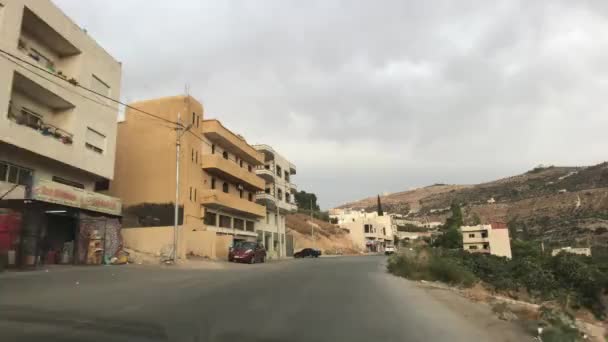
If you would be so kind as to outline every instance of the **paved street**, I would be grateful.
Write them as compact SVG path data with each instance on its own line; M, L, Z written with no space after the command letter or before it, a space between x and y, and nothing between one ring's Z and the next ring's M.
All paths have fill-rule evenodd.
M229 265L221 270L196 269L190 270L131 265L125 266L81 267L52 269L48 271L8 273L0 274L0 341L245 341L249 342L300 341L508 341L522 341L522 337L507 323L480 312L471 312L469 306L459 306L458 302L447 304L432 293L408 281L387 274L384 269L385 256L345 257L295 260L257 265Z

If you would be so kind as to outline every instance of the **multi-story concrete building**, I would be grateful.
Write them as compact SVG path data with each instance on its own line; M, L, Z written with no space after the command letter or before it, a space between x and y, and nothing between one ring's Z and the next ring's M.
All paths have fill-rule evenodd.
M256 227L266 214L265 208L256 202L255 194L265 188L265 181L256 175L256 168L264 164L264 156L246 142L244 138L227 129L218 120L204 120L204 107L195 99L189 96L175 96L138 102L130 106L159 116L171 122L177 122L179 116L183 125L189 128L181 136L179 205L182 209L179 214L178 255L183 257L187 254L221 258L227 256L228 248L235 240L257 240ZM151 229L123 229L123 235L128 246L145 251L156 253L173 245L173 227L175 195L176 161L176 130L166 123L141 114L133 110L127 110L125 121L119 124L116 179L111 185L111 193L121 197L125 206L124 228L138 228L147 227Z
M462 226L461 229L463 237L463 250L470 252L487 253L499 256L504 256L511 259L511 252L509 236L509 232L506 224L502 223L492 223L473 226Z
M0 106L4 111L0 118L0 193L2 204L13 215L23 215L19 234L3 247L9 250L9 262L31 264L46 257L38 258L41 252L58 252L64 262L86 262L88 246L84 236L89 232L83 225L85 218L91 222L101 222L106 215L120 215L121 201L95 192L105 188L114 175L115 145L118 108L115 103L76 86L76 84L112 98L120 98L121 64L96 43L94 39L71 20L48 0L1 0L0 5L0 49L5 52L0 54Z
M275 151L272 147L262 144L254 145L255 149L264 154L264 164L259 166L256 170L256 173L265 180L265 187L263 192L259 192L256 196L257 202L266 206L266 218L259 223L257 232L258 234L258 240L262 241L272 257L281 257L286 255L286 220L285 215L290 212L297 210L297 206L295 202L295 194L297 187L291 177L296 174L296 166L290 162Z
M377 211L369 213L363 210L341 209L335 209L330 212L330 217L342 228L348 229L351 238L355 245L369 252L383 252L386 246L393 245L396 226L394 225L392 215L388 214L379 215Z

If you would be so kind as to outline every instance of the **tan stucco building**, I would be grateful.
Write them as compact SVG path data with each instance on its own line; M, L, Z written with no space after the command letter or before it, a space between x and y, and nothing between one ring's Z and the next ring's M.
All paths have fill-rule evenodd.
M257 175L265 180L265 184L264 191L257 194L256 201L266 207L266 218L259 223L257 227L258 238L265 246L269 252L271 257L282 257L286 255L286 214L297 210L294 193L297 191L297 187L293 181L292 176L296 174L296 168L294 164L290 162L273 149L270 145L260 144L252 146L264 155L264 164L259 166L256 170Z
M506 224L502 223L492 223L473 226L462 226L461 229L463 237L463 249L468 252L487 253L499 256L504 256L508 258L512 258L510 245L509 232Z
M118 108L113 102L79 87L78 85L111 98L120 98L121 64L111 56L90 36L48 0L2 0L0 6L0 48L7 53L0 53L0 108L4 109L0 122L0 194L6 194L1 207L19 211L27 210L27 215L23 215L23 230L28 236L18 242L27 264L46 258L40 255L40 239L51 239L58 249L65 250L63 243L78 243L75 232L84 215L120 215L120 200L97 193L114 177L115 148ZM73 261L73 252L84 253L72 244L69 261ZM9 251L16 251L16 246L10 246ZM21 257L11 254L16 261ZM84 234L82 226L79 234Z
M188 125L187 131L181 135L179 206L183 208L180 218L178 253L182 257L189 254L221 258L226 256L229 245L235 240L257 240L256 225L266 216L266 209L256 202L256 193L265 189L265 181L256 174L256 168L264 164L263 154L249 145L243 137L230 131L217 120L205 120L203 106L195 99L189 96L174 96L132 103L132 107L161 117L170 122L178 122L178 114L184 126ZM135 228L123 230L127 243L139 246L149 252L158 253L158 249L172 244L173 205L175 201L176 155L176 131L174 125L143 115L135 110L126 110L125 120L119 124L116 177L110 188L110 193L123 199L125 210L124 226ZM157 227L150 230L134 229L140 227Z

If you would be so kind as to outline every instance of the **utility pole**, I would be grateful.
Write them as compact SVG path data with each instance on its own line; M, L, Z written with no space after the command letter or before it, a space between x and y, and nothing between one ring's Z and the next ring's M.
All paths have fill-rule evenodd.
M316 247L315 239L314 234L314 229L313 216L313 212L312 197L310 200L310 214L311 232L311 236L313 244L313 249L317 248Z
M181 137L190 129L192 125L188 125L185 129L181 123L181 114L179 111L177 114L176 141L176 172L175 189L174 220L173 253L173 262L176 263L177 261L178 234L179 218L179 202L180 168L180 157Z
M280 209L277 205L276 210L275 219L275 223L277 231L278 244L277 259L280 259L281 255L281 239L279 223L280 215Z

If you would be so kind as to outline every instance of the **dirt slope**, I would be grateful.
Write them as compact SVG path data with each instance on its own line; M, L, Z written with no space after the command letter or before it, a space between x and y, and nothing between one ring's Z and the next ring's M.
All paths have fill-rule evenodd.
M315 238L313 243L312 234L312 229L309 216L302 214L291 214L286 217L286 224L289 234L294 235L294 249L297 251L309 247L313 247L321 250L325 254L356 254L360 252L354 245L349 236L348 233L339 228L335 225L317 219L313 219L312 224L314 227L314 234Z

